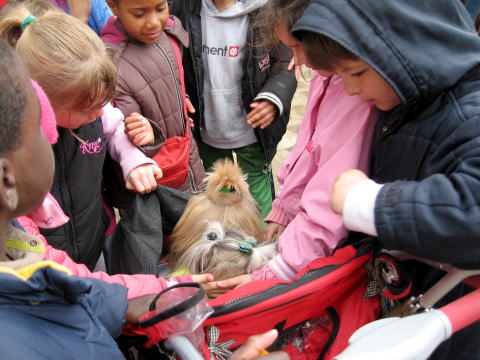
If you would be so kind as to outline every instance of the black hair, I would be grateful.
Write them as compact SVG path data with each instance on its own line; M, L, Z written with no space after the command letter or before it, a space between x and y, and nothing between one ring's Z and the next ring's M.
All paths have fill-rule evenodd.
M360 58L335 41L324 35L308 31L298 31L294 34L302 43L304 52L308 61L309 65L316 69L327 71L334 71L340 60L350 60L354 61Z
M21 129L23 120L23 116L27 102L27 96L24 83L25 79L19 72L20 59L11 48L4 40L0 39L0 157L17 149L21 142Z

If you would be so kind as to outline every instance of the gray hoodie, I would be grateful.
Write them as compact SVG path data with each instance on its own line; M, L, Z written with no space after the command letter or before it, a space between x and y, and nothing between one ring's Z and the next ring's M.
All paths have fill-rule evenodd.
M227 149L242 147L257 142L252 128L246 121L246 113L242 99L241 81L243 76L243 69L242 65L246 54L246 41L249 22L248 14L264 5L269 0L238 0L235 5L222 12L218 11L212 0L202 0L201 16L202 20L202 58L205 73L204 80L205 126L201 134L203 142L215 147Z

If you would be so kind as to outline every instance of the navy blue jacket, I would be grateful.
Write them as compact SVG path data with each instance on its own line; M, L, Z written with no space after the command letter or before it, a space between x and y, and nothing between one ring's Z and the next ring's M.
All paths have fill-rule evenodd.
M98 280L69 276L65 270L56 270L49 261L32 265L30 269L39 266L37 270L23 279L13 273L6 272L4 267L0 272L0 323L2 328L0 339L0 359L80 359L119 359L123 358L113 337L117 336L124 321L127 307L126 287L116 284L108 284ZM58 268L63 268L55 263Z
M480 39L476 36L470 16L459 0L337 0L333 1L315 0L294 27L293 35L301 37L301 29L323 34L338 42L372 67L387 81L401 100L401 104L392 110L381 114L376 126L372 147L371 179L384 184L378 195L375 205L375 223L379 240L386 248L403 250L418 256L469 268L480 268ZM454 336L452 341L442 346L454 346L452 353L442 350L431 358L480 359L479 322L463 331L464 336ZM415 263L408 265L416 288L414 294L418 295L431 285L438 273Z

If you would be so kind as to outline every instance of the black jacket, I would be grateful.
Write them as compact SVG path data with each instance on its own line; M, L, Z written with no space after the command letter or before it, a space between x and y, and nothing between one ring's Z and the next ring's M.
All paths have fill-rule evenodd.
M278 143L284 134L288 123L292 98L296 89L296 83L294 72L286 70L293 53L286 47L282 45L277 47L270 52L270 69L264 72L260 70L259 62L265 57L265 50L255 45L259 43L259 33L250 26L247 39L249 50L244 62L244 72L242 84L243 103L247 113L252 110L248 107L259 92L269 92L275 94L282 101L284 108L283 114L276 119L265 130L255 129L255 135L264 152L266 166L270 163L276 153ZM200 128L204 126L203 116L204 112L203 89L204 74L202 60L202 31L200 13L202 1L198 0L173 0L170 6L170 12L179 18L190 37L190 45L188 51L184 51L183 60L186 82L187 92L196 111L192 116L195 122L195 136L200 139ZM255 11L249 15L251 24L256 13Z
M53 147L55 158L55 174L51 192L71 221L60 227L52 229L41 229L42 234L46 237L49 244L58 249L64 250L76 262L86 264L92 271L103 249L105 234L110 220L103 209L101 189L101 174L106 152L106 147L101 117L94 122L74 130L78 137L90 143L100 146L86 148L64 128L59 127L59 140Z

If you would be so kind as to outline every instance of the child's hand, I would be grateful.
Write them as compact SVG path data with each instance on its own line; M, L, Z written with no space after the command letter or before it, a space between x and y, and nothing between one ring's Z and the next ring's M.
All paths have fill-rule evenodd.
M204 284L205 289L209 298L215 298L239 286L252 281L252 274L244 274L235 277L219 281L215 281Z
M286 227L286 226L273 222L269 222L266 227L264 231L264 237L266 242L272 242L276 237L277 241L279 237L282 234Z
M151 192L157 188L157 181L155 180L162 178L163 174L161 169L157 165L153 164L143 164L132 170L127 177L126 188L130 190L141 194L145 194Z
M278 108L270 102L265 100L258 100L249 105L253 110L247 114L247 122L254 128L261 127L259 128L263 129L270 125L274 121L278 114Z
M132 143L136 146L144 146L150 144L154 141L154 133L151 124L145 117L135 112L128 117L124 119L125 125L125 132L128 137Z
M90 15L91 9L91 1L89 0L67 0L68 7L70 10L70 14L80 20L86 24L88 23L88 19Z
M235 350L229 358L229 360L252 360L256 359L265 360L269 359L274 360L285 360L290 359L289 355L285 352L273 352L263 356L262 352L271 345L277 339L278 335L278 330L273 329L261 334L250 336L244 344Z
M330 202L333 211L341 215L343 214L343 210L345 201L348 193L354 185L361 181L368 180L368 178L361 170L352 169L345 172L338 176L333 185Z
M186 102L187 112L190 114L194 114L196 111L193 105L188 97L186 98ZM189 121L190 128L194 128L194 121L192 118L188 117L188 121Z
M131 299L128 302L128 306L127 311L125 316L127 323L138 323L141 317L145 314L149 312L149 307L154 298L155 298L156 294L152 294L150 295L146 295Z
M301 67L300 66L295 64L295 59L293 56L287 68L290 71L294 69L295 73L295 77L297 81L299 80L302 75L301 71Z
M192 275L192 279L194 283L195 282L202 284L206 284L214 281L214 278L212 274L195 274L197 275Z

